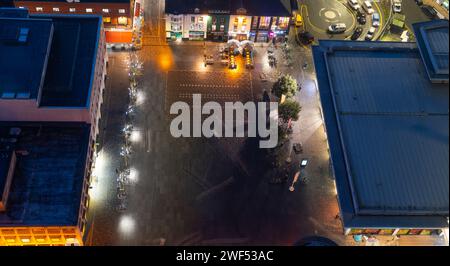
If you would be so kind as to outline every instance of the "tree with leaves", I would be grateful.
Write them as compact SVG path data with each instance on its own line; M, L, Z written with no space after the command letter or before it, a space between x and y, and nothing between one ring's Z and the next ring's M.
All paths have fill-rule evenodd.
M279 105L279 116L282 120L286 122L291 120L296 121L299 119L299 112L301 111L301 107L299 103L296 101L289 99Z
M297 82L292 76L288 75L283 75L275 82L272 88L272 93L279 98L284 94L287 98L291 98L296 94L297 88Z

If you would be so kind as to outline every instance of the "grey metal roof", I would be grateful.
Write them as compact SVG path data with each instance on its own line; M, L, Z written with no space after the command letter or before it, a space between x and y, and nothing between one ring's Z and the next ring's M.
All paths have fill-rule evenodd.
M435 20L434 21L415 24L413 25L418 45L430 79L434 82L444 82L448 83L449 73L449 25L447 20Z
M449 204L449 149L448 145L449 129L448 119L449 93L447 85L431 83L419 52L415 44L401 43L321 41L320 46L314 47L314 56L322 104L339 195L341 209L344 209L344 223L355 225L355 217L372 216L363 222L367 227L367 222L374 217L381 217L377 221L377 226L401 226L414 224L414 219L419 219L421 224L427 224L418 218L424 216L448 216ZM430 222L433 226L439 223L434 217ZM402 216L408 216L405 221Z

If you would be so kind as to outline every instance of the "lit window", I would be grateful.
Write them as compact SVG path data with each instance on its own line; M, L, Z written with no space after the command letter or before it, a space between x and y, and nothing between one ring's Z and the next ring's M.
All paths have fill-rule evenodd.
M86 12L88 13L92 13L93 11L93 9L91 8L86 8Z
M36 7L36 11L38 12L42 12L43 10L43 8L41 7Z
M26 7L21 6L18 8L23 9Z
M118 20L118 24L123 25L127 25L128 22L127 17L119 17Z
M111 23L111 17L103 17L103 22L106 23Z
M109 13L109 9L102 9L102 12L107 13Z
M119 9L118 11L119 13L124 14L125 13L125 9Z
M58 7L54 7L53 10L55 12L59 12L60 10Z
M77 10L74 8L69 8L69 12L75 12Z

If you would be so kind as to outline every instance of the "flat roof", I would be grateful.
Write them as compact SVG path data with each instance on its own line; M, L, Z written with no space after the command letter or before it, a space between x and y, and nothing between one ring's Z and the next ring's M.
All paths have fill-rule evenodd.
M52 20L42 19L31 20L27 18L0 18L0 99L6 99L27 98L36 99L43 83L43 78L45 74L47 61L53 34ZM25 42L19 42L20 31L28 31Z
M93 15L29 15L33 19L41 19L46 18L51 19L54 27L54 33L49 56L48 65L43 86L40 106L58 107L62 106L79 107L89 106L89 95L93 79L97 52L101 26L101 17Z
M236 11L240 8L245 8L249 16L291 16L291 0L271 0L267 1L255 0L210 0L206 1L202 0L166 0L165 11L169 14L196 14L195 10L198 9L200 14L210 14L226 12L230 14L236 14Z
M6 212L0 212L0 226L27 226L76 225L78 218L89 140L90 125L82 123L49 123L45 124L35 123L12 123L0 122L0 138L9 138L9 132L12 127L20 128L21 132L15 144L15 148L17 156L16 169L12 181Z
M345 227L424 227L435 228L448 227L447 218L449 211L449 148L448 144L449 130L448 124L449 92L447 85L433 83L428 79L425 67L416 44L407 43L331 41L320 41L319 46L313 47L314 59L333 166L338 192L339 200Z
M426 67L429 78L433 82L443 82L448 83L449 75L449 25L447 20L434 20L432 21L414 24L413 26L419 49Z
M90 93L94 75L98 45L102 22L100 16L92 15L30 15L29 18L20 18L8 17L0 18L0 98L5 99L24 99L29 98L38 100L40 106L51 107L89 107ZM19 43L18 39L23 35L27 35L25 41Z

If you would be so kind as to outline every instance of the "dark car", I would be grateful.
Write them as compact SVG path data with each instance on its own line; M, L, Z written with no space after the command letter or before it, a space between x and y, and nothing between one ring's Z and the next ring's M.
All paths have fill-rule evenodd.
M363 28L361 27L357 27L351 37L351 40L357 40L361 35L363 31Z
M304 31L306 32L300 32L298 36L301 43L305 45L308 45L314 42L314 37L310 32Z
M365 14L361 14L357 16L357 20L359 24L364 25L365 25L367 21L366 16Z
M432 7L428 5L422 5L421 8L425 15L432 19L433 19L437 17L437 11Z
M423 5L423 0L415 0L416 4L420 6Z

